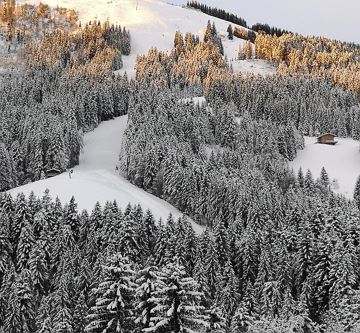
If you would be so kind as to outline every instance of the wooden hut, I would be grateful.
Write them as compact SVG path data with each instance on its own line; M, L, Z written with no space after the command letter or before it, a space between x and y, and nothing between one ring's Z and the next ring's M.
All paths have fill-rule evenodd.
M56 176L62 173L61 172L61 171L55 168L51 169L46 171L46 177L49 178Z
M335 140L335 135L331 133L327 133L323 134L317 138L317 142L321 144L325 144L334 145L338 142L336 141Z

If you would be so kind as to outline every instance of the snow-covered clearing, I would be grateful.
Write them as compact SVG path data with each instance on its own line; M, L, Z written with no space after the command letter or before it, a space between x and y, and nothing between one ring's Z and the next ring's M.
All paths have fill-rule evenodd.
M270 62L265 60L259 59L250 59L246 60L240 60L230 61L230 64L235 72L238 73L249 74L262 75L264 76L276 74L276 67Z
M325 167L331 179L335 179L338 186L335 185L333 188L336 193L342 194L348 198L352 198L357 177L360 175L360 159L359 142L348 138L335 138L338 142L335 146L320 144L316 144L316 137L305 137L305 149L301 151L298 151L297 158L289 164L297 173L300 167L301 167L305 173L308 168L312 173L314 178L318 178L322 167Z
M98 200L102 205L107 201L116 200L119 206L124 209L129 202L132 204L140 204L144 210L150 209L156 218L166 220L170 213L176 218L182 216L182 213L168 203L146 192L131 184L125 179L119 176L115 170L121 146L122 138L127 122L127 116L123 116L100 124L99 127L92 132L86 134L84 140L84 148L80 158L79 166L75 167L71 179L68 173L64 173L55 177L35 182L11 190L8 192L14 196L22 192L27 196L33 191L36 196L42 196L45 190L49 188L51 197L58 197L64 203L68 202L74 196L78 204L79 210L86 209L90 212ZM192 221L193 227L198 234L204 229Z
M180 100L179 99L179 103L188 104L192 103L194 106L198 106L202 107L205 103L206 105L206 100L204 96L198 96L200 97L196 97L184 98Z
M214 153L216 157L216 154L223 151L225 149L218 145L213 144L211 145L205 145L202 147L203 151L203 152L207 157L208 159L211 155L211 153Z
M15 69L19 69L22 64L22 62L19 58L18 54L12 52L14 51L12 48L10 54L8 51L9 44L5 41L5 36L0 33L0 74L4 73L8 73L10 71Z

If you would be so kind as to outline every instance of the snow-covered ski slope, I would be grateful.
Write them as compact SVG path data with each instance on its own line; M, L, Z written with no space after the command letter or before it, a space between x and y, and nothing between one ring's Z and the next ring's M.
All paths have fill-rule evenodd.
M319 178L321 169L324 166L331 180L336 180L332 185L334 191L343 195L350 199L352 198L357 178L360 174L360 159L359 142L348 138L335 138L338 142L335 146L320 144L316 144L316 137L305 137L305 150L298 151L296 159L289 164L294 170L297 173L300 167L301 167L305 175L307 168L311 171L314 178Z
M179 31L183 33L190 32L197 35L202 39L208 20L214 22L219 33L223 38L224 50L225 54L230 61L237 58L239 48L243 41L237 38L230 40L227 37L227 30L229 22L207 15L197 10L182 7L178 5L173 5L161 0L98 0L94 1L84 0L42 0L42 2L54 7L58 6L62 6L70 8L76 8L79 12L79 19L83 23L96 19L103 21L108 19L111 23L118 24L125 27L130 30L132 47L131 54L123 57L124 67L120 72L126 72L129 76L134 77L135 72L134 67L137 55L146 54L150 48L155 47L162 51L169 51L173 48L175 31ZM250 72L257 74L271 74L275 72L275 67L269 65L264 71L264 61L258 60L252 60L250 65L247 65L248 60L231 62L235 71ZM28 3L39 3L39 0L22 0Z
M79 210L86 209L91 212L98 200L102 205L107 201L111 201L116 200L119 206L124 209L129 202L132 204L140 204L144 210L150 209L156 218L166 220L171 212L176 219L183 215L176 208L164 201L146 192L131 184L125 179L119 176L115 170L121 146L123 134L125 130L127 122L127 116L123 116L115 119L101 123L98 128L91 132L86 134L84 138L84 149L80 156L80 161L79 166L75 167L70 180L69 173L64 173L55 177L35 182L10 190L9 193L14 196L22 192L27 196L33 191L36 196L42 196L46 189L50 189L50 194L53 198L58 197L64 203L68 202L74 196L78 204ZM196 232L200 232L204 229L196 224L192 223Z

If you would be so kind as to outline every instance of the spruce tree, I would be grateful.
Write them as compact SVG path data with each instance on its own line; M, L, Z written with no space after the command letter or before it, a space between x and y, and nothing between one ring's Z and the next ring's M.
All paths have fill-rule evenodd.
M122 57L120 52L117 52L113 59L112 64L112 68L110 68L114 71L120 70L123 66L123 64Z
M51 333L53 328L52 316L52 312L53 300L52 295L50 295L42 297L41 302L38 308L37 312L36 321L37 333Z
M39 299L47 292L48 284L49 273L45 255L44 251L38 241L33 247L29 257L29 268L33 285L34 291L35 296Z
M7 190L14 186L16 182L14 178L15 176L13 172L13 163L10 155L4 144L0 141L0 192Z
M227 29L228 34L228 38L229 40L233 40L233 29L231 24L230 24Z
M225 266L221 279L219 283L219 288L217 294L216 300L219 307L224 315L226 319L226 326L230 327L231 323L231 319L234 315L236 309L240 298L238 291L239 287L239 282L236 276L230 261L228 261Z
M74 308L73 321L72 325L73 323L74 332L84 333L85 332L86 322L86 317L88 313L88 308L85 295L84 292L81 292L79 297L76 298L76 303Z
M222 313L220 309L218 307L214 306L208 310L206 311L207 321L208 326L207 327L205 332L208 333L222 333L226 332L225 318L224 318Z
M309 191L309 192L313 191L314 187L314 182L312 174L310 170L308 169L305 175L304 184L305 189Z
M354 193L354 199L355 203L359 210L360 210L360 176L359 176L356 182Z
M208 20L206 29L204 35L204 41L205 43L213 40L213 36L212 27L210 21L211 20Z
M0 264L0 288L1 290L3 280L5 273L8 269L11 261L11 256L13 253L12 246L10 242L10 235L9 230L8 219L4 212L0 209Z
M75 199L73 195L69 203L65 212L65 224L69 226L72 232L75 241L79 240L80 234L80 226L81 222L78 215L77 210L77 204L75 201Z
M249 311L246 306L244 306L243 302L241 302L231 320L230 333L243 333L248 332L248 328L253 324L254 320L254 318L250 315Z
M210 244L209 242L208 247L204 261L204 268L205 274L207 278L207 284L209 292L211 298L215 298L216 293L218 288L219 275L221 266L220 266L217 252L215 247L214 240L211 239Z
M151 319L151 327L144 329L144 332L161 332L165 331L178 333L182 332L187 333L193 332L207 325L204 314L204 308L200 305L201 299L204 295L198 291L198 286L195 280L187 275L183 267L175 263L168 263L162 270L159 275L159 287L153 294L153 300L155 304L153 311L154 315Z
M17 286L20 311L23 328L23 332L27 330L32 333L35 327L35 302L32 279L31 278L31 271L24 269L18 277Z
M214 236L213 234L215 248L218 260L221 267L224 267L229 257L228 238L228 234L224 224L222 220L221 220L217 222L216 223L214 230Z
M297 180L299 184L299 185L302 189L305 185L304 179L304 175L301 167L298 172Z
M8 295L6 317L3 325L4 329L5 332L20 333L22 332L22 326L23 328L22 322L19 303L19 299L18 297L16 285L14 284L11 289ZM24 331L30 333L29 329L28 329Z
M120 252L125 256L132 258L136 258L139 254L140 248L139 249L138 239L137 234L138 236L138 227L137 223L133 220L131 216L127 215L124 220L120 227L120 229L116 238L118 243L117 246Z
M140 221L139 236L138 241L141 254L146 258L150 255L154 255L154 249L156 241L157 232L157 228L154 217L151 211L147 210L144 217Z
M25 268L29 268L29 262L30 254L34 245L35 241L33 233L33 229L32 225L28 222L27 221L21 231L21 233L19 237L19 241L16 252L17 256L17 266L19 270L20 271Z
M53 328L55 332L68 333L73 333L73 326L72 328L73 319L71 311L72 301L69 296L68 278L65 273L61 278L57 290L53 293L54 310L52 316Z
M326 188L329 186L329 178L328 174L325 169L326 168L322 167L320 175L320 180L322 185Z
M53 133L54 133L54 137L50 144L46 154L46 170L47 172L51 171L55 171L60 173L66 170L68 163L68 158L67 154L63 135L59 126L54 126Z
M136 307L136 318L135 323L139 325L142 330L146 329L151 327L152 317L154 316L153 313L156 304L153 298L153 294L159 287L159 283L161 283L159 279L159 271L157 267L149 265L144 268L137 273L136 283L138 286L136 290L136 296L138 300L138 303Z
M92 307L88 316L89 323L86 327L85 332L111 332L128 333L132 332L133 326L133 316L134 306L133 301L136 285L133 281L135 277L135 273L132 269L128 258L124 257L119 254L115 254L108 259L103 267L103 273L99 285L93 289L96 299L95 303Z

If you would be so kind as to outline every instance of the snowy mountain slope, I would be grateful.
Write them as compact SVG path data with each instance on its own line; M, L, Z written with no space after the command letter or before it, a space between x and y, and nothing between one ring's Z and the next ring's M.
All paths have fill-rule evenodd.
M86 209L90 212L94 207L95 203L98 201L102 204L109 200L116 200L119 206L124 209L128 203L135 204L140 203L144 210L150 209L156 218L166 219L171 212L176 219L183 214L174 207L166 202L146 192L131 184L125 179L121 177L116 173L115 168L118 161L118 155L121 146L122 138L127 122L127 116L122 116L110 121L104 122L96 129L92 132L86 134L84 139L84 148L80 158L79 166L74 168L71 180L68 173L64 173L55 177L35 182L10 190L9 193L14 196L22 192L27 196L33 191L36 196L42 196L45 190L49 188L51 197L58 197L64 203L68 202L74 196L78 204L79 210ZM204 229L197 224L192 223L196 232L200 233Z
M305 149L298 152L296 159L289 164L294 170L296 174L301 166L305 175L307 168L312 172L314 179L319 177L321 169L324 166L330 177L330 179L336 179L335 186L332 187L336 193L342 194L350 199L352 198L357 178L360 174L360 161L359 142L351 139L337 138L338 143L334 146L316 144L316 137L305 137Z
M52 6L61 6L78 9L80 21L84 23L95 19L103 21L108 20L113 23L122 25L129 29L132 37L132 50L130 56L123 56L124 68L119 72L126 72L129 76L134 77L135 72L134 67L137 55L147 53L151 47L156 47L162 51L170 51L173 47L174 35L177 30L183 33L189 32L198 35L202 38L208 21L214 22L219 33L222 37L223 41L225 54L229 60L237 58L239 48L243 41L237 38L228 41L226 29L228 28L229 22L207 15L197 10L177 6L158 0L99 0L90 2L87 0L79 0L75 1L65 0L44 0L44 2ZM235 69L243 69L247 72L251 71L256 66L255 73L261 72L262 63L257 66L257 60L252 62L253 67L245 66L234 66ZM23 0L29 3L38 3L40 0ZM246 64L247 60L240 63Z
M80 209L92 209L97 201L103 204L108 200L117 200L119 206L125 207L129 201L134 204L140 203L144 209L150 208L155 216L166 219L170 211L176 218L182 213L169 204L134 186L124 179L118 176L115 169L121 145L121 138L126 126L126 117L122 117L103 123L93 132L85 135L85 145L84 150L80 157L80 165L75 168L71 180L67 173L48 179L25 185L9 191L14 196L23 191L27 196L32 190L39 197L48 188L53 197L58 196L62 202L68 202L74 194ZM79 10L80 22L86 22L94 19L105 20L125 26L130 30L132 37L132 52L130 56L124 57L124 71L134 76L134 66L137 55L146 53L150 48L154 46L163 51L170 51L173 47L174 35L176 31L189 32L203 36L204 30L208 20L215 22L218 32L223 38L224 50L229 60L236 59L239 47L242 43L241 39L228 40L226 32L229 22L212 17L195 10L172 5L158 0L99 0L91 3L87 0L79 0L75 2L68 0L44 0L48 5L55 6L75 7ZM244 65L246 72L253 71L253 67ZM29 0L28 3L40 2L37 0ZM201 227L195 226L198 231ZM261 68L256 73L262 72Z

